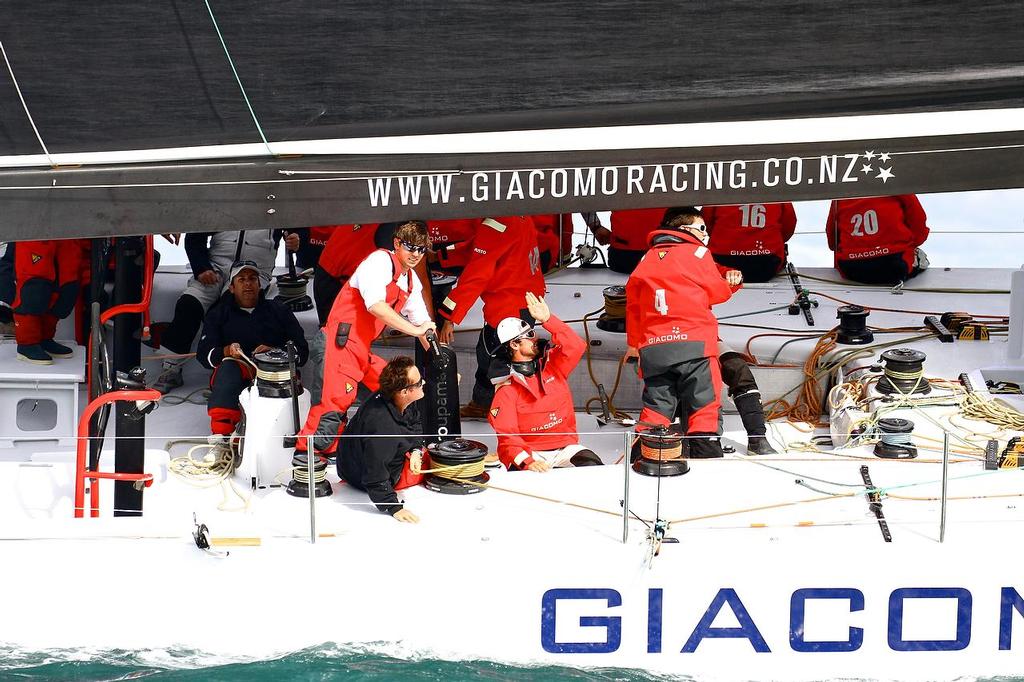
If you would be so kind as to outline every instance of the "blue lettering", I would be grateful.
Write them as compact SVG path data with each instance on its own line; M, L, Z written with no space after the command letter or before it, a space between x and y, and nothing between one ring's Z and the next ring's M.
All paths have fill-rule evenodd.
M770 653L770 649L735 591L730 588L724 588L719 590L714 599L682 648L680 653L693 653L704 638L747 638L757 653ZM727 602L739 622L739 628L713 628L712 624L722 608Z
M622 605L621 593L612 589L567 589L552 589L545 592L542 598L541 642L544 650L550 653L610 653L616 651L621 643L621 617L599 616L582 616L579 623L581 627L605 627L605 640L598 642L556 642L557 602L562 599L569 600L605 600L608 607L617 607Z
M1012 643L1012 614L1014 610L1020 615L1024 616L1024 600L1021 596L1014 588L1008 587L1003 587L1001 591L1000 616L999 627L999 650L1010 650Z
M650 588L648 592L649 596L648 611L648 636L647 653L661 653L662 649L662 630L663 608L663 590L660 588Z
M895 651L957 651L965 649L970 644L972 616L972 594L965 588L899 588L892 592L889 599L888 642L890 648ZM950 599L954 598L958 600L956 635L954 640L904 640L903 635L903 623L904 601L908 599Z
M842 599L850 601L850 612L861 611L865 608L865 598L860 590L852 588L818 588L814 589L799 589L794 592L791 598L790 633L791 648L797 652L849 652L858 650L863 645L864 629L850 626L847 641L808 641L804 640L805 628L805 608L807 599Z

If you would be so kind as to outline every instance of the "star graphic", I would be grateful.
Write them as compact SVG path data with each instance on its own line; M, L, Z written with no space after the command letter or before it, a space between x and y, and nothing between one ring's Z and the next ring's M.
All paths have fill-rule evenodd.
M879 158L881 163L885 163L889 161L891 155L888 153L883 153L879 155Z
M884 168L880 167L879 173L875 178L883 180L883 184L887 182L887 180L894 177L893 173L891 172L891 168Z
M864 164L863 166L862 164L861 172L865 174L868 174L874 171L872 166L868 164Z
M863 155L867 160L871 160L875 155L875 152L872 150L868 151L865 151Z

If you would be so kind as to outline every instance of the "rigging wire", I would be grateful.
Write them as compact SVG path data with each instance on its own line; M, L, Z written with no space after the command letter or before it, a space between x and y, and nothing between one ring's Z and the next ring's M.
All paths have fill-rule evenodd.
M55 167L56 165L47 148L32 116L25 100L19 84L15 76L14 71L3 44L3 40L0 40L0 50L12 80L15 90L34 133L51 167Z

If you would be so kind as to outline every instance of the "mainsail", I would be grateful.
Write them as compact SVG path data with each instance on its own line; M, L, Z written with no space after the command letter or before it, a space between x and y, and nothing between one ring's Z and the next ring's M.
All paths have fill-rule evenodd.
M134 234L145 232L298 226L419 216L431 218L765 200L790 200L1024 186L1024 35L1024 4L1005 0L976 3L865 0L839 4L797 0L751 4L730 2L479 2L434 0L383 7L378 3L297 1L281 5L249 2L39 3L9 2L0 34L6 60L0 79L0 237L6 239Z

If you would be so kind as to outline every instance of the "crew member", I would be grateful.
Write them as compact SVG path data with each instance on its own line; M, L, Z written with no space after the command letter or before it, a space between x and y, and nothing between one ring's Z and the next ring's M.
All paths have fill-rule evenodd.
M580 444L577 432L573 401L568 378L584 353L586 344L570 327L552 314L544 300L527 292L526 301L529 314L550 333L552 346L543 350L533 326L516 317L509 317L499 323L496 333L510 364L509 378L497 388L489 413L489 422L497 434L499 459L510 469L544 472L553 467L598 465L603 463L595 453Z
M14 334L13 314L11 306L14 300L16 293L15 264L14 262L15 242L0 242L0 281L0 334L10 335Z
M473 242L474 254L465 267L458 281L438 308L438 312L445 320L438 336L441 343L452 343L455 325L462 322L479 296L482 300L484 323L476 346L477 366L471 402L461 408L461 417L468 419L482 419L486 417L494 392L489 373L490 366L500 345L496 332L497 325L506 317L519 317L529 323L533 321L523 303L526 291L539 296L544 294L544 279L541 270L535 229L531 220L525 216L488 217L482 221Z
M793 205L789 202L770 204L749 204L703 207L702 212L710 237L709 247L715 261L722 265L740 270L745 282L766 282L776 275L783 267L786 261L786 244L795 232L796 224L796 215Z
M319 261L328 241L332 235L335 226L315 226L313 227L296 229L295 233L299 235L299 246L295 256L295 263L297 268L303 271L310 268L315 268Z
M472 242L480 225L481 219L475 217L467 219L457 219L430 221L428 225L432 249L428 256L431 265L447 274L458 275L472 257Z
M184 355L189 352L207 311L222 295L228 284L227 277L234 262L248 260L256 263L264 286L269 284L275 264L279 242L283 237L287 250L294 252L299 248L299 236L294 233L286 234L279 230L245 230L210 233L192 233L185 236L185 249L193 274L176 303L171 323L157 323L152 326L152 338L147 344L156 348L162 347L177 355ZM188 358L164 359L163 370L152 387L163 394L183 385L182 369Z
M212 370L208 408L212 434L226 440L234 430L240 418L239 395L255 378L255 368L249 364L255 354L274 348L283 348L288 341L292 341L296 350L298 366L304 364L308 356L308 348L303 331L293 312L275 299L265 299L262 291L260 266L253 261L244 260L235 263L230 270L229 287L217 305L212 307L204 319L202 333L197 346L196 359L205 367Z
M707 247L708 236L700 211L692 207L682 207L665 211L665 226L650 234L650 248L627 282L627 357L639 357L640 370L644 383L640 420L646 424L670 425L679 414L686 420L686 432L690 437L688 447L690 457L721 457L723 453L717 434L719 425L721 378L717 357L718 325L710 306L729 300L734 288L742 284L742 274L737 270L729 270L723 279Z
M341 288L322 331L326 344L321 402L312 408L300 435L316 434L315 447L320 452L334 452L338 435L344 427L347 409L354 402L359 382L372 391L378 390L380 373L385 364L384 360L371 352L371 344L387 325L399 331L422 339L435 325L430 319L422 294L422 283L411 271L419 264L428 248L427 226L423 221L414 220L399 224L392 239L392 250L377 249L365 258ZM300 437L297 449L306 451L306 439Z
M652 208L612 211L610 216L611 230L601 226L598 221L589 225L599 244L608 245L608 267L613 271L628 274L633 271L647 250L649 242L648 238L652 231L661 226L665 208Z
M826 234L829 247L834 253L835 267L848 279L869 284L893 285L915 276L928 267L928 259L920 248L929 234L924 210L915 194L892 196L837 200L832 202L826 225Z
M351 276L359 264L376 249L388 250L392 248L395 230L401 223L378 223L350 224L311 229L316 230L331 229L331 234L318 261L314 274L313 295L320 327L326 323L336 297L344 284ZM425 259L421 259L414 270L424 287L424 297L430 310L432 301L429 288L430 277Z
M54 340L58 320L68 316L73 311L79 288L78 279L81 250L80 240L18 241L14 256L16 292L12 305L18 360L38 365L52 365L54 358L72 357L74 350Z
M386 363L380 374L380 388L356 412L347 428L347 438L343 439L338 451L337 468L339 477L354 487L366 492L379 511L389 514L398 521L416 523L420 518L404 506L395 491L419 484L424 451L420 410L416 402L424 397L424 382L411 357L399 356Z
M767 438L766 420L759 389L749 365L743 355L735 351L723 342L719 340L717 349L722 379L728 390L729 397L733 400L747 435L747 455L763 455L778 454Z

